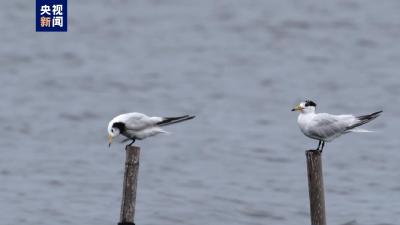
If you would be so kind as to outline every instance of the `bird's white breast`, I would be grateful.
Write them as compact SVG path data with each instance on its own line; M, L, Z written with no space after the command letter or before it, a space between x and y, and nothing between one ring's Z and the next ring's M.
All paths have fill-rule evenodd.
M311 138L317 139L317 137L312 136L309 131L309 126L311 122L312 124L313 117L316 115L313 113L309 113L305 114L301 113L298 117L298 123L299 127L303 134Z

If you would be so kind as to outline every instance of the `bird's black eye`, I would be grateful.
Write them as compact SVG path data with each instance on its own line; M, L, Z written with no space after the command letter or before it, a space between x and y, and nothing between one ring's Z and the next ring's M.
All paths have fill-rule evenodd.
M114 129L111 129L111 132L114 133Z

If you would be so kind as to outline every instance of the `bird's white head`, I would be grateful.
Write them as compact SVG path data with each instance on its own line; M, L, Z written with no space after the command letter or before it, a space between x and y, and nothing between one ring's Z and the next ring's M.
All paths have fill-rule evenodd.
M305 100L307 101L301 102L291 110L294 111L300 111L298 112L306 114L309 113L314 113L316 108L316 103L310 100Z
M108 127L108 132L109 148L111 145L114 137L115 137L119 135L121 131L119 127L119 123L117 123L113 120L109 122Z

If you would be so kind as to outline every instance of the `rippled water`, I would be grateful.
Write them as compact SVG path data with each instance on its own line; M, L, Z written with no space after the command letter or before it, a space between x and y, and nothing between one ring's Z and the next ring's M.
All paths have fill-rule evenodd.
M168 128L172 134L139 142L142 149L136 217L138 225L200 225L240 225L277 224L288 225L309 224L308 194L304 150L315 147L317 143L302 136L296 124L296 114L288 110L301 99L310 98L317 102L319 111L361 114L383 109L384 115L367 126L377 133L347 135L327 145L324 154L324 166L328 223L342 225L400 225L400 160L398 131L400 111L400 46L400 1L344 0L330 2L265 0L243 1L126 0L98 1L69 1L69 31L65 33L34 33L34 2L15 0L0 2L0 42L1 149L0 164L0 224L9 225L24 223L45 225L116 224L119 218L123 160L123 145L117 143L109 150L107 144L106 125L113 116L123 112L138 111L153 115L196 114L196 120Z

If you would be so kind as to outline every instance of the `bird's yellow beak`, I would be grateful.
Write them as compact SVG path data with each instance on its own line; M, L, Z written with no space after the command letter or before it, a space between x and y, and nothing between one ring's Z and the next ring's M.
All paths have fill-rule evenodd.
M113 138L110 134L108 137L109 143L109 148L111 146Z
M304 109L304 108L299 105L295 106L291 111L300 111Z

